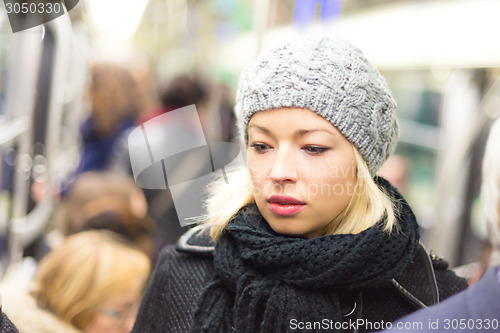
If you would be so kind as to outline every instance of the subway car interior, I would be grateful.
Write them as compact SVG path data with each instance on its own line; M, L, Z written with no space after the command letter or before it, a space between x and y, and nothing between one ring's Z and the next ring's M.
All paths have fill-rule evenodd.
M401 133L395 154L379 172L396 186L413 208L420 225L421 240L427 250L447 260L462 276L470 278L488 251L487 233L480 207L481 162L489 127L500 112L500 45L498 41L500 2L489 0L333 0L329 1L273 0L81 0L63 15L14 33L8 7L2 4L0 11L0 238L1 276L6 279L12 274L28 282L38 262L57 241L55 221L65 194L65 186L72 181L82 159L82 124L91 112L90 90L96 64L116 64L126 68L137 82L137 93L134 98L140 117L160 106L163 86L173 77L187 73L203 78L206 98L195 107L203 113L202 122L206 137L223 142L237 142L232 113L237 81L242 68L262 51L281 41L308 34L342 37L355 43L377 67L385 78L396 100ZM17 20L28 19L20 15Z

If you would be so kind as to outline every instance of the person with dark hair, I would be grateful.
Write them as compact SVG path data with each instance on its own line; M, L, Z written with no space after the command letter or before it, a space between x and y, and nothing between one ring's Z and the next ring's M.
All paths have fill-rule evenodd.
M92 216L82 223L80 231L95 230L106 230L111 231L120 235L126 239L149 257L152 263L156 260L157 250L157 237L156 233L157 229L149 216L139 217L134 215L125 206L121 209L117 210L105 210Z
M144 218L147 214L147 202L141 189L137 186L132 177L126 174L115 173L108 171L93 171L80 174L76 179L72 188L62 200L54 222L62 231L65 235L68 235L80 231L83 223L91 217L104 211L112 211L119 212L125 209L131 214L139 218Z
M182 74L176 76L169 80L165 87L160 89L160 98L161 106L146 113L139 119L139 123L143 123L157 116L173 110L194 104L195 104L199 110L204 108L203 104L207 101L208 95L208 88L205 82L198 76L194 74Z
M207 97L207 89L200 79L186 75L179 75L181 76L174 77L160 96L160 99L164 107L178 108L192 104L197 104L202 101Z
M162 104L160 108L154 109L146 114L138 121L142 124L148 122L154 122L156 117L174 110L188 106L195 105L201 123L207 125L207 103L209 96L209 87L201 77L195 74L180 74L169 80L165 87L161 89L160 98ZM170 189L143 189L149 208L148 213L157 223L160 232L161 246L175 243L181 235L189 229L189 227L181 226ZM175 164L171 161L169 170L171 174L181 169L184 161L188 160L190 155L188 155L177 160ZM200 171L206 169L202 164L210 161L200 161ZM168 131L168 127L161 130ZM149 133L147 134L152 136L155 134ZM185 135L189 135L188 131Z
M157 227L154 220L147 214L147 201L142 191L130 176L125 174L118 174L107 171L93 171L83 173L79 175L70 191L62 200L54 220L55 228L51 233L54 235L62 233L62 237L86 230L93 229L107 229L122 235L146 253L153 263L157 257L159 239Z

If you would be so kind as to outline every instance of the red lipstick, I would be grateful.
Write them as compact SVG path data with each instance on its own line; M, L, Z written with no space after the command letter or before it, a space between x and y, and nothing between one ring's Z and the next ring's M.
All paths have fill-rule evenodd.
M283 196L275 195L277 196L272 196L267 200L271 211L278 215L287 216L295 214L301 211L306 207L306 203L292 197L288 196Z

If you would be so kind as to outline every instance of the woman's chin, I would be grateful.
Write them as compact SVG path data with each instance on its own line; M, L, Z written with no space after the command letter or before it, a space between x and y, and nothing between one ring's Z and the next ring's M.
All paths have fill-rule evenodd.
M288 221L282 221L278 222L268 222L272 230L276 233L281 235L301 237L310 238L312 238L308 236L314 233L314 232L310 230L307 230L302 227L292 225L295 223Z

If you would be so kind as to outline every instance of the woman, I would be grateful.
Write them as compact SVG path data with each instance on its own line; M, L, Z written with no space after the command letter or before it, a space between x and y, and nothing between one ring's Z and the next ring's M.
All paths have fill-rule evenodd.
M148 257L111 232L99 231L84 231L67 237L61 245L50 252L39 264L33 284L28 293L11 286L6 286L2 289L3 311L21 332L43 333L72 332L95 333L127 333L132 329L137 309L145 283L150 273L150 263Z
M357 48L344 41L322 39L292 42L262 55L242 73L236 97L236 113L240 132L247 147L248 170L239 171L238 182L216 183L208 203L209 218L202 232L198 227L181 238L176 249L165 248L143 299L133 332L157 332L168 326L168 332L229 332L352 331L361 332L379 330L384 324L466 288L466 282L447 269L447 264L441 260L432 261L419 243L418 225L410 208L402 196L385 180L375 176L376 171L394 150L398 134L398 125L395 115L395 103L382 76Z

